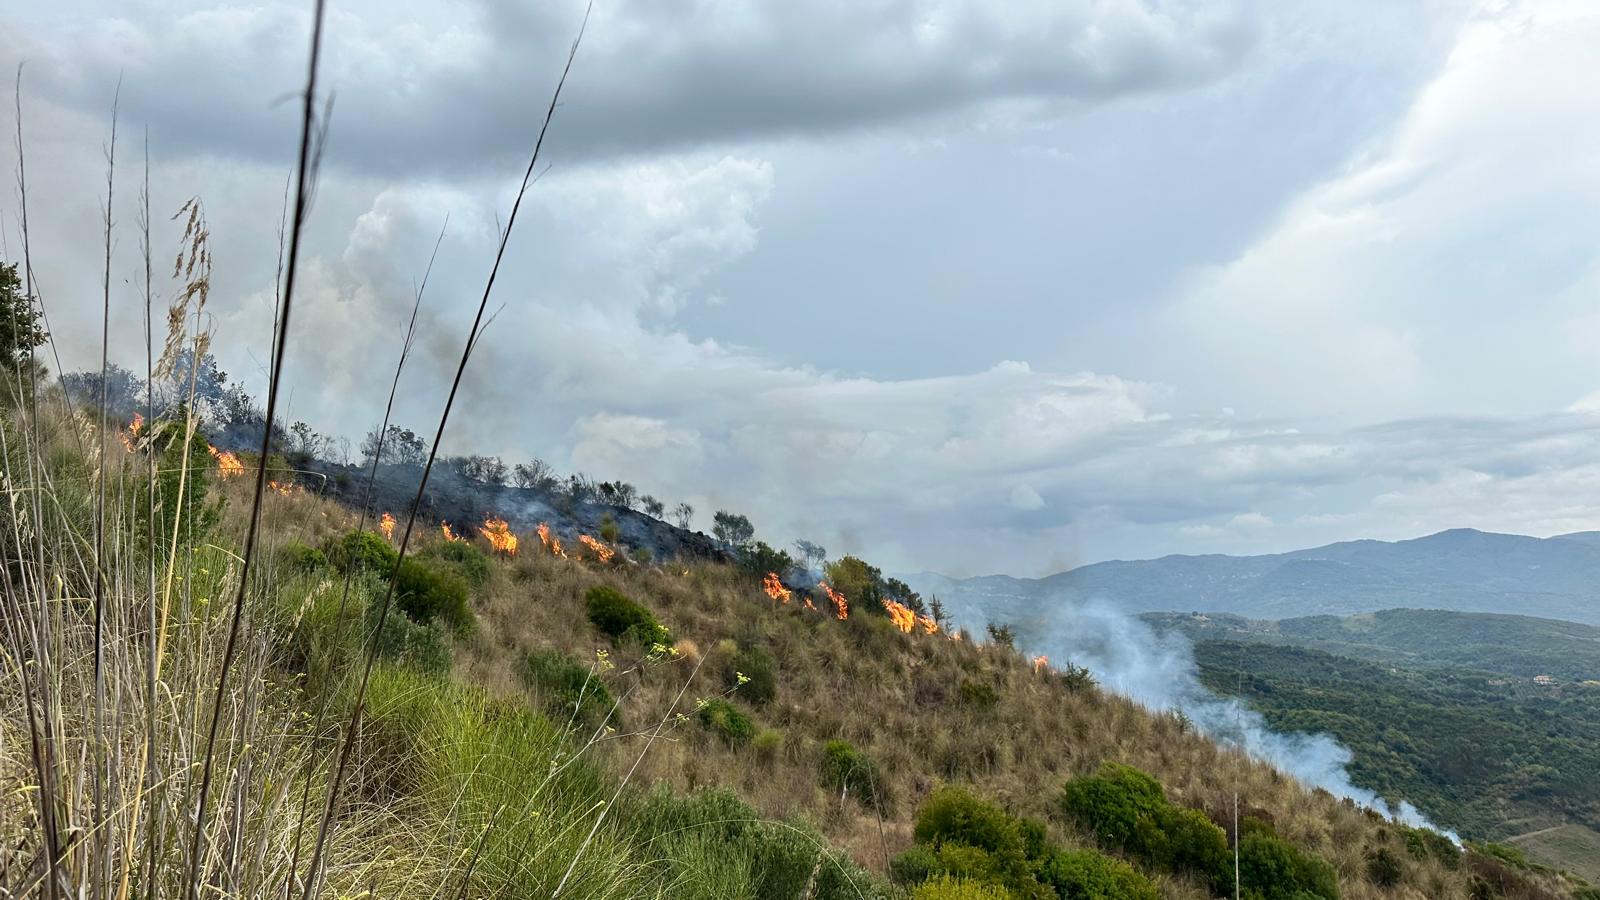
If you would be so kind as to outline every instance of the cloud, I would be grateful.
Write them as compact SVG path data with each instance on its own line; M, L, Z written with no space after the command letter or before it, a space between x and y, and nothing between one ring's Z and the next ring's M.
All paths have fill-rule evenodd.
M1253 47L1259 30L1248 4L1117 0L1085 6L1038 2L995 4L972 0L872 0L868 2L748 3L735 0L627 0L596 5L554 143L558 153L594 156L880 127L917 120L1032 115L1205 82L1230 72ZM358 165L363 172L448 172L525 153L558 67L582 16L583 4L517 4L472 0L436 4L358 0L334 7L328 17L325 82L338 97L330 165ZM37 26L0 39L0 60L30 58L39 89L55 101L100 113L111 85L122 76L129 118L150 123L169 151L258 159L280 159L294 122L291 108L270 109L274 100L299 89L308 17L302 5L279 2L198 7L166 3L119 4L103 0L85 10L29 16Z

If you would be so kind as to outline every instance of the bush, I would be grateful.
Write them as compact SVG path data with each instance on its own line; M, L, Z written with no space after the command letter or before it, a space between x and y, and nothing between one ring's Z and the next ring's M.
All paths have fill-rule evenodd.
M452 660L452 653L442 625L438 623L421 624L413 621L406 616L388 615L385 620L383 628L377 639L377 650L379 657L411 668L428 675L443 675L449 671ZM368 607L369 628L376 625L377 603Z
M1401 861L1388 847L1369 848L1364 855L1368 880L1380 886L1389 887L1399 884L1403 877L1404 871Z
M1418 859L1435 859L1451 869L1460 868L1462 852L1460 848L1446 836L1430 829L1402 827L1401 834L1409 854Z
M992 708L998 704L999 698L997 691L993 686L987 683L970 680L963 680L958 689L959 695L963 704L974 708L987 710Z
M1334 900L1339 896L1335 871L1329 863L1301 851L1272 831L1270 827L1253 819L1246 819L1239 846L1240 874L1245 896L1257 900L1308 900L1313 897Z
M1104 847L1128 854L1161 869L1195 874L1220 889L1231 885L1232 859L1225 833L1198 811L1169 803L1159 783L1146 773L1126 765L1106 763L1096 775L1074 779L1066 785L1059 805L1067 816L1094 833Z
M408 558L402 562L395 575L394 584L399 608L413 620L423 624L440 621L458 634L469 632L473 624L473 616L469 604L469 593L466 581L452 571L439 569L422 560Z
M702 726L729 744L737 746L749 743L755 732L755 726L751 719L726 699L718 697L704 702L697 711L697 716Z
M883 786L876 762L844 740L830 740L824 746L820 768L823 783L854 797L865 806L887 805L888 798Z
M1010 900L1014 896L1004 888L997 885L957 878L946 875L922 884L913 890L910 895L911 900Z
M671 645L670 632L645 608L615 589L607 586L598 586L589 590L586 596L586 609L589 620L598 630L615 640L630 640L649 646L655 644Z
M980 799L962 788L946 785L934 790L918 813L913 833L916 842L937 848L941 855L941 869L947 873L974 876L990 875L1015 888L1024 889L1032 886L1031 864L1022 824L998 806ZM963 869L956 868L943 859L947 847L963 847L981 851L987 858L980 867L974 863ZM1036 840L1039 850L1043 851L1043 840Z
M771 656L762 647L750 646L739 651L726 660L724 667L724 680L730 688L737 686L738 695L753 704L762 705L770 702L775 696L777 681L776 666ZM744 682L739 683L741 674Z
M770 762L776 759L782 751L784 746L784 737L781 731L771 728L764 728L755 735L752 744L757 753L765 760Z
M285 565L294 571L305 572L310 572L327 565L327 558L322 551L299 542L292 542L281 548L281 556Z
M393 570L399 553L380 535L374 532L353 530L331 540L324 547L325 558L341 573L351 568L375 572L387 578Z
M739 550L738 567L748 574L758 578L762 577L769 573L776 573L781 577L794 568L796 564L792 557L785 551L776 549L762 541L755 541Z
M1039 880L1054 889L1063 900L1159 900L1160 894L1154 883L1125 862L1088 850L1067 850L1054 853L1039 870Z
M574 661L560 651L553 649L536 649L526 654L519 668L520 679L531 690L541 695L546 713L559 724L574 720L593 727L610 718L615 723L614 699L597 672Z
M613 517L608 512L602 516L599 526L599 533L602 540L607 544L616 545L621 537L620 527Z
M439 541L427 545L416 557L439 561L459 575L474 589L482 588L488 581L491 571L490 561L487 555L475 545L464 541Z

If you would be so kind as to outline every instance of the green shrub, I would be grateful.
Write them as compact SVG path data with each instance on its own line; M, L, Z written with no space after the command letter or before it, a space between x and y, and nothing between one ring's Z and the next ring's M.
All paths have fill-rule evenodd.
M1486 842L1469 844L1470 849L1484 855L1497 859L1514 867L1526 870L1532 868L1531 864L1521 849L1504 844Z
M761 758L769 762L776 760L782 752L785 743L783 733L777 729L769 728L764 728L757 733L752 742L752 746Z
M1080 849L1055 852L1040 868L1038 880L1054 889L1057 895L1065 900L1159 900L1160 894L1154 883L1127 863L1093 851Z
M1339 896L1335 871L1326 861L1301 851L1279 836L1268 826L1255 820L1246 819L1239 847L1239 869L1245 897L1255 900L1308 900L1313 897L1334 900Z
M616 545L620 539L621 535L619 526L610 514L606 513L602 517L599 527L600 538L607 544Z
M1100 843L1109 849L1141 855L1145 835L1149 832L1156 812L1168 805L1160 785L1154 778L1130 766L1108 762L1103 765L1097 775L1074 778L1066 784L1059 804L1064 814L1095 834Z
M1401 835L1409 854L1418 859L1435 859L1451 869L1459 869L1462 854L1461 849L1448 837L1430 829L1405 827L1401 826Z
M1364 855L1368 881L1381 886L1390 887L1399 884L1403 877L1404 869L1398 856L1386 846L1369 848Z
M737 746L749 743L755 732L755 726L751 719L726 699L718 697L702 703L697 711L697 717L703 727L729 744Z
M385 618L384 626L377 639L377 650L379 657L430 675L443 675L449 671L452 660L452 652L443 626L438 622L418 623L403 615L390 615ZM378 607L375 603L368 607L368 628L375 626Z
M822 780L827 785L853 797L866 806L887 806L888 798L876 762L844 740L831 740L824 745L820 767Z
M557 649L537 649L527 653L519 667L519 674L524 684L543 698L545 711L557 724L575 720L594 728L607 719L615 723L614 699L597 672L574 661Z
M910 895L911 900L1011 900L1013 894L1001 886L944 875L920 885L913 890Z
M738 696L753 704L762 705L770 702L775 697L777 681L776 666L770 654L759 646L750 646L741 650L726 660L724 667L724 679L730 688L737 686Z
M327 565L327 558L322 551L296 541L285 545L280 552L284 564L292 570L300 572L310 572Z
M663 785L652 790L636 808L622 810L641 843L646 844L651 858L672 862L662 868L658 890L639 890L633 895L716 900L733 897L756 898L814 898L818 900L888 900L886 888L844 855L827 849L817 832L806 824L763 821L761 815L732 792L722 789L703 789L679 796Z
M328 541L324 548L326 559L341 572L351 568L375 572L387 577L393 570L399 553L382 536L374 532L353 530Z
M912 834L919 844L934 848L936 856L932 864L935 872L972 879L994 881L1004 885L1019 897L1034 897L1044 892L1034 872L1053 851L1048 845L1042 824L1018 820L993 803L988 802L959 787L944 785L935 789L918 813Z
M763 577L769 573L775 573L782 577L795 567L795 560L785 551L776 549L760 540L740 548L737 566L746 573L757 578Z
M970 680L963 680L959 686L958 691L963 704L978 709L990 709L997 705L999 698L997 691L993 686L987 683Z
M482 588L490 578L491 568L489 557L476 546L465 541L441 541L426 545L416 557L440 561L459 575L474 589Z
M586 593L586 609L589 620L597 629L615 640L636 642L649 646L656 644L670 645L671 639L670 632L645 608L610 586L595 586Z
M409 558L402 562L394 577L397 606L414 621L425 624L438 620L458 634L469 632L473 625L473 615L470 608L468 585L464 579L452 571L438 568L426 561Z

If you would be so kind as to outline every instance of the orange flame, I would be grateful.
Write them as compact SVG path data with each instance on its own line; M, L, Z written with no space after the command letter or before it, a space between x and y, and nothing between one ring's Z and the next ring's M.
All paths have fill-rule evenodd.
M491 546L493 550L514 557L517 553L519 541L516 535L512 533L508 524L504 519L494 518L489 518L479 530Z
M924 633L930 635L938 633L939 629L937 622L931 617L923 615L916 615L916 624L921 627Z
M957 631L953 631L948 633L951 640L958 642L962 641L962 636L961 632Z
M451 542L465 542L465 539L455 534L448 522L441 523L442 534L445 540Z
M826 582L821 582L820 587L828 599L834 606L836 617L840 620L846 620L849 614L849 604L845 596L831 588Z
M885 598L881 601L883 606L888 613L892 623L903 633L911 633L916 626L916 614L906 606L896 601Z
M586 534L580 534L577 539L593 553L600 562L607 563L612 559L616 551L612 548Z
M282 496L290 496L300 491L300 486L293 482L281 482L274 480L268 481L268 487L275 492Z
M245 474L244 466L233 452L221 451L208 443L206 448L210 454L217 462L220 477L225 479Z
M1040 655L1033 658L1031 662L1035 673L1042 673L1048 671L1049 661L1046 655Z
M806 608L813 611L818 611L812 599L809 595L803 595L803 603Z
M792 592L784 586L776 573L768 573L763 580L763 588L769 597L773 600L788 604L792 597Z
M142 430L144 422L142 414L136 412L127 429L119 434L120 440L128 452L134 452L135 445Z
M543 545L554 555L560 557L566 557L559 537L553 535L548 523L540 523L536 530Z
M384 512L381 517L379 524L380 530L386 540L392 541L396 523L395 517L388 512Z

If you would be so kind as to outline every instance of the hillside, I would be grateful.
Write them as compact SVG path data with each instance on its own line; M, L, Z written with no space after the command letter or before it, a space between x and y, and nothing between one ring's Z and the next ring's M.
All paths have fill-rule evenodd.
M1193 640L1255 641L1294 645L1395 666L1466 668L1529 679L1546 674L1563 681L1600 680L1600 628L1568 622L1517 615L1454 612L1445 610L1392 609L1343 617L1319 616L1274 620L1258 620L1225 614L1149 613L1140 616L1159 630L1179 630Z
M1228 850L1234 796L1247 826L1238 836L1249 894L1275 898L1283 885L1322 897L1576 896L1577 883L1468 852L1302 785L1197 733L1183 717L1154 714L1101 688L1066 661L1031 661L1002 642L932 632L870 595L895 586L858 560L835 560L829 572L866 577L852 603L790 580L790 594L764 588L757 543L736 554L741 562L636 554L613 524L591 548L552 554L535 534L486 527L458 541L425 522L404 564L373 521L314 492L321 479L279 484L264 495L255 573L243 578L256 460L210 452L179 420L105 441L105 479L84 479L83 421L18 429L6 418L6 447L45 441L31 457L56 467L48 518L16 506L4 534L38 533L23 572L54 573L69 601L25 613L58 639L41 646L37 629L7 630L10 657L42 660L52 689L44 696L14 669L1 711L9 735L53 725L51 774L10 740L1 758L6 888L25 895L52 871L70 879L118 878L180 894L194 865L219 897L273 894L318 863L309 893L458 894L516 897L941 897L950 878L987 883L990 897L1209 897L1232 874ZM108 558L105 670L93 648L96 579L72 561L94 556L95 482L118 485L105 507L117 554ZM115 810L100 840L74 842L58 860L32 809L73 822L96 822L102 789ZM1135 833L1096 797L1137 804ZM158 694L198 698L182 707L143 700L152 671ZM167 773L151 805L133 801L153 772ZM172 544L140 544L152 499L152 527ZM192 863L187 838L200 827L207 852ZM209 816L193 823L196 793L209 794ZM127 753L103 754L102 729ZM156 606L142 586L161 574ZM12 589L13 616L32 608ZM205 737L213 708L219 740ZM98 671L120 687L102 693Z
M1436 822L1476 839L1501 839L1527 831L1569 823L1600 826L1600 685L1560 684L1548 687L1493 673L1437 666L1412 670L1370 663L1306 648L1205 639L1194 646L1203 682L1216 692L1241 695L1277 729L1330 733L1354 752L1348 770L1355 783L1387 795L1407 797Z
M1360 540L1278 554L1255 556L1169 556L1152 560L1099 562L1035 580L995 575L956 580L928 572L904 577L919 592L938 595L954 610L979 611L990 620L1016 620L1044 614L1052 604L1090 599L1105 600L1129 612L1176 611L1222 612L1264 620L1318 615L1342 616L1399 607L1494 613L1515 610L1525 615L1600 625L1600 543L1592 532L1545 538L1457 529L1399 542Z

